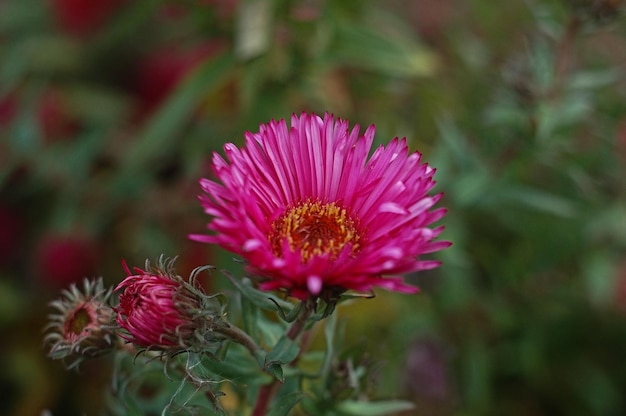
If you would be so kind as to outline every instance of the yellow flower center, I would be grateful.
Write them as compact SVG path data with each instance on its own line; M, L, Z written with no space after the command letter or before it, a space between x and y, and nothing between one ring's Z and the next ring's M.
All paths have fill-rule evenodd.
M351 254L358 252L360 237L355 222L348 214L346 209L340 207L333 202L329 203L307 201L289 209L272 224L272 230L270 234L270 240L274 254L280 257L283 255L283 242L286 237L291 250L299 250L305 264L313 255L329 255L331 259L336 259L347 244L351 244Z

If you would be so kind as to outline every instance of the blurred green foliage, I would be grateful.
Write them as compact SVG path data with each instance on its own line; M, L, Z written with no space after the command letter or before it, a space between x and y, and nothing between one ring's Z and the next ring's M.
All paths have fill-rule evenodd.
M6 0L0 4L0 327L2 332L0 385L5 393L0 414L31 416L48 409L59 415L98 414L107 390L111 363L104 361L85 366L80 374L65 373L59 363L48 362L40 345L48 302L65 285L85 275L102 275L110 285L122 280L121 256L134 265L161 254L178 255L181 275L206 262L231 268L230 255L187 241L186 234L201 231L206 220L195 200L197 177L210 175L210 155L227 141L242 142L243 132L269 120L304 111L332 112L362 126L376 123L378 144L405 135L437 171L438 190L444 192L446 238L455 245L438 256L445 262L440 269L409 278L424 288L419 296L386 294L339 308L340 319L347 319L346 363L356 360L356 351L367 350L374 365L370 389L379 397L414 400L418 415L614 415L626 413L626 367L621 363L626 343L626 49L623 0L535 0L498 2L483 0L202 0ZM225 282L204 282L217 290Z

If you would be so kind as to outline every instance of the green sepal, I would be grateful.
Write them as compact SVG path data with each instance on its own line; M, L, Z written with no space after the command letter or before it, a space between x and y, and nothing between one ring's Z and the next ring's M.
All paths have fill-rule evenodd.
M296 305L292 305L292 309L286 315L280 304L277 303L273 298L269 298L270 301L274 302L277 308L277 312L281 319L286 322L290 323L294 321L297 317L302 307L302 302L297 303Z
M268 365L265 366L265 371L273 377L280 381L283 384L285 380L283 371L282 366L281 364L277 362L273 362Z

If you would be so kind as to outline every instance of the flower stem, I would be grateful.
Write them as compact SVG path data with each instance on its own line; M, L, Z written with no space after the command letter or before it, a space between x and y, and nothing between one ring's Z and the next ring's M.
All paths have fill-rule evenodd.
M251 354L256 357L265 351L246 333L238 327L226 322L226 326L220 326L215 329L215 331L220 333L225 336L231 340L240 344L249 350Z
M572 60L572 50L575 45L576 38L580 32L582 25L581 21L578 17L573 16L568 23L555 51L554 66L554 82L547 94L548 98L555 98L562 90L568 70Z
M264 385L260 388L255 406L252 413L252 416L264 416L267 412L269 404L280 389L282 385L278 379L274 379L268 384ZM310 298L304 301L304 305L295 321L292 324L287 331L286 335L289 339L294 340L301 334L305 327L307 322L313 311L315 302L313 299ZM294 362L298 359L297 357Z

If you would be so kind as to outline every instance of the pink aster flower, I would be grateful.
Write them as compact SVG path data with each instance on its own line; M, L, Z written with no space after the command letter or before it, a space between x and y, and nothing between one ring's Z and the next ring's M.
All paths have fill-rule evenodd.
M443 226L431 226L445 215L445 209L432 209L442 194L430 196L435 170L421 162L421 153L410 153L405 139L394 139L386 147L380 146L368 159L375 132L373 124L361 135L357 126L350 130L347 122L326 114L323 119L315 115L292 116L290 127L284 119L261 125L258 133L245 133L245 147L239 148L230 143L224 146L227 160L214 153L213 166L218 182L206 179L199 181L205 194L199 197L206 213L214 217L207 227L215 233L208 235L190 235L192 239L207 243L215 243L241 256L247 263L248 271L262 279L261 288L268 290L283 289L300 298L336 293L347 290L368 291L375 287L409 293L418 291L416 287L405 284L399 275L437 267L440 262L420 259L421 254L434 252L449 246L449 242L433 240L442 232Z
M207 268L198 268L193 272L189 283L173 273L173 261L161 261L159 267L152 268L148 262L145 269L134 268L134 275L124 263L128 276L114 290L120 291L119 304L115 309L117 313L117 323L124 332L119 335L126 340L142 348L149 348L162 351L177 352L197 347L202 348L204 339L207 345L214 340L205 336L220 319L221 313L221 302L214 297L206 296L197 284L195 277L199 271Z

